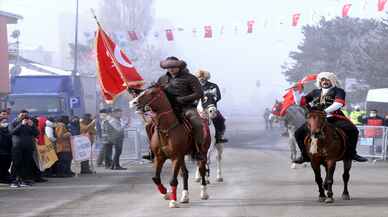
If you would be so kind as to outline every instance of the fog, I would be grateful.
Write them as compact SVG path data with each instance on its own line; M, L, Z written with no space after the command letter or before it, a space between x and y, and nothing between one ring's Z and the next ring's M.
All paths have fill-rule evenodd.
M288 60L287 56L290 51L295 50L302 39L301 26L305 24L314 24L322 15L328 18L341 15L341 6L346 2L339 0L300 0L296 1L288 0L274 0L270 1L258 0L241 0L237 1L221 0L156 0L154 5L155 23L160 20L167 21L171 26L157 26L163 36L163 29L173 27L182 27L185 31L173 33L175 40L171 42L164 41L161 45L165 48L167 54L179 57L187 61L192 72L200 68L211 72L212 81L218 84L223 91L223 104L221 110L240 110L244 112L260 113L265 107L270 107L276 98L280 98L283 91L288 85L281 73L281 65ZM3 10L22 15L24 20L9 29L18 29L22 31L21 40L23 46L42 46L46 49L56 53L60 52L60 40L59 33L62 28L69 28L70 32L74 31L74 26L59 26L60 15L65 13L74 14L75 1L67 0L0 0L0 6ZM375 9L375 1L345 1L353 4L350 16L368 17L372 16ZM80 0L80 8L81 16L91 20L81 22L92 23L89 8L98 8L98 0ZM213 38L209 39L203 38L203 25L213 25ZM291 19L293 13L301 13L301 19L298 27L291 27ZM253 34L246 34L246 24L247 20L255 20ZM192 32L193 27L198 30L195 38ZM225 27L224 32L220 35L221 26ZM91 28L89 24L84 26L80 28ZM256 86L257 81L260 81L260 87ZM234 27L238 26L236 35Z

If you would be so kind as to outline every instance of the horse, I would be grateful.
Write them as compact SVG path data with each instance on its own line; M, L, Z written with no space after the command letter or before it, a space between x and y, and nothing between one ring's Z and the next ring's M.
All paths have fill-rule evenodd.
M344 171L343 176L344 187L342 197L343 200L350 200L348 189L348 184L350 177L350 171L352 164L352 160L345 155L347 148L347 142L345 133L340 129L328 123L326 119L326 113L322 111L309 111L307 118L307 122L308 134L304 140L304 144L311 161L311 166L315 175L315 180L319 189L319 202L334 203L332 187L334 173L336 166L336 162L342 160L344 165ZM325 168L326 172L326 177L324 183L321 177L320 165L322 164ZM325 194L325 189L327 192L327 198Z
M130 106L139 110L147 107L153 111L155 115L152 119L153 124L146 127L147 132L149 136L151 149L155 156L154 162L155 170L155 176L152 178L159 191L162 195L164 199L169 200L169 208L178 208L177 195L177 190L178 182L177 177L180 170L183 180L183 190L180 203L189 203L188 180L188 171L185 162L185 155L195 153L195 146L194 137L191 131L191 126L184 120L179 120L175 114L169 101L161 86L155 85L144 90L130 102ZM207 183L205 177L206 175L207 153L210 146L210 135L205 135L205 141L200 150L204 158L196 161L197 163L202 180L201 185L201 193L200 195L202 200L206 200L210 197L207 191ZM173 176L170 182L171 192L167 194L167 190L162 183L160 177L163 166L167 158L172 161ZM209 128L206 124L205 132Z
M217 162L216 181L219 182L223 182L222 169L222 163L221 165L222 156L224 148L224 144L222 143L216 142L215 133L215 127L212 121L213 120L219 115L219 112L216 106L216 102L212 94L208 93L205 93L205 95L200 101L198 104L197 110L204 119L209 120L210 129L211 141L211 147L208 153L208 158L210 162L211 156L211 150L215 149L217 152L216 158ZM200 175L199 168L197 167L195 178L196 182L199 182L201 178Z
M294 104L288 108L283 116L281 116L273 115L275 116L277 120L281 120L285 122L285 127L287 128L289 140L288 140L290 151L290 160L292 161L296 159L298 154L297 147L297 142L295 138L295 131L300 127L306 122L306 110L301 107L301 106ZM292 163L290 168L295 169L296 168L296 164ZM275 107L276 109L276 104Z

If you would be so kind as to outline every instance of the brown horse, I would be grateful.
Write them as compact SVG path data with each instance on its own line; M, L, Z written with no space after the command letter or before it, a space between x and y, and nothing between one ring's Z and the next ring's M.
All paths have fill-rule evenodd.
M161 87L157 86L153 86L145 90L130 102L131 107L135 107L141 109L148 107L156 114L152 119L152 125L149 125L147 130L149 135L151 149L155 156L154 162L156 170L153 179L159 191L165 199L170 199L169 207L174 208L178 207L176 192L178 184L177 177L181 169L184 184L181 201L183 203L189 203L188 188L188 171L185 162L185 155L195 153L195 144L191 129L187 124L181 122L174 113L167 97ZM207 152L210 146L210 137L208 132L204 143L201 148L202 155L206 158L201 160L197 161L202 179L201 194L201 199L205 200L209 198L207 191L205 176L206 176ZM167 194L167 190L163 185L160 177L163 165L167 159L171 159L172 162L173 176L170 182L171 192ZM207 128L205 131L209 132Z
M343 200L350 200L348 189L348 183L350 176L350 171L352 164L351 159L346 157L345 154L347 149L346 141L346 137L343 131L327 122L325 113L321 111L311 111L307 117L307 126L309 130L309 134L305 139L305 147L311 160L311 165L314 171L315 179L319 189L319 202L333 203L334 202L332 189L333 179L337 161L343 160L344 168L343 178L344 186L342 197ZM323 164L326 170L326 177L324 183L321 177L320 165ZM327 197L326 199L325 190L327 191Z

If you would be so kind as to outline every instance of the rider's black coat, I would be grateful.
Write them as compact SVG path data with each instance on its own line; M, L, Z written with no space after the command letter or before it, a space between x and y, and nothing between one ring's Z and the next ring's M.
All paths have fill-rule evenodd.
M214 99L217 102L221 100L221 93L217 84L207 81L206 81L204 85L202 85L203 90L205 95L211 95Z
M325 109L332 105L334 102L338 102L344 105L345 105L345 98L346 94L344 90L341 88L337 87L333 87L323 96L321 96L322 93L322 89L315 89L305 96L306 103L310 108L315 109L319 107L324 110Z
M203 94L203 91L199 80L186 69L182 69L175 77L168 72L164 75L159 78L158 83L159 85L163 86L166 93L168 97L170 102L175 110L179 110L189 108L194 108L197 106L198 100L202 98Z

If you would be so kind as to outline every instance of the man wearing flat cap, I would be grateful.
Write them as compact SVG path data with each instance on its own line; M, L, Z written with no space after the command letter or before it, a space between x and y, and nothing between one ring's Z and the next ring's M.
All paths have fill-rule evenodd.
M203 129L203 125L202 120L197 111L197 106L198 102L203 96L203 91L200 83L198 79L188 71L187 66L185 62L175 57L169 57L160 63L160 67L167 70L166 74L160 77L157 83L163 87L175 113L180 117L184 117L188 119L191 123L193 128L197 151L198 155L201 153L200 148L204 141ZM205 156L196 156L199 158L203 158Z

